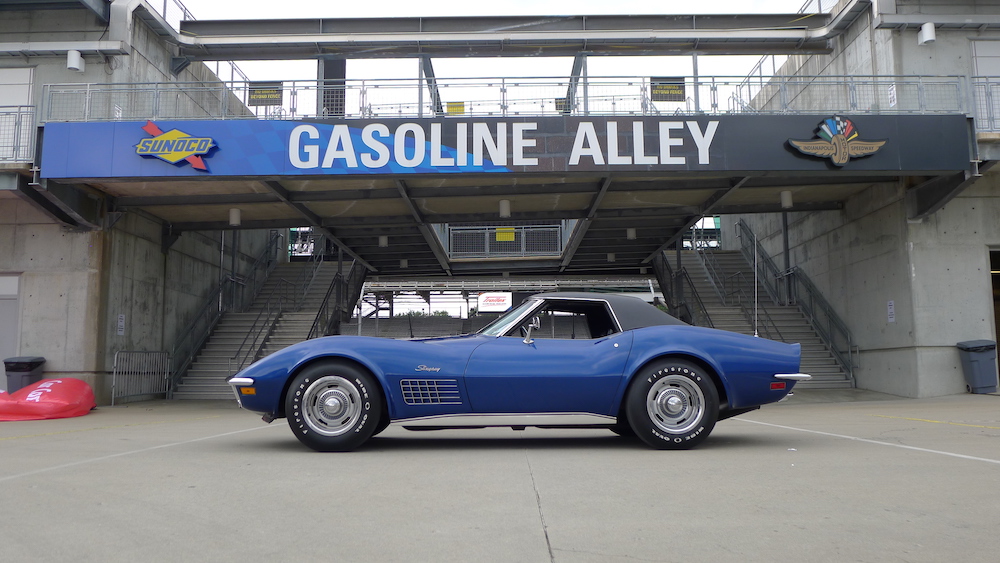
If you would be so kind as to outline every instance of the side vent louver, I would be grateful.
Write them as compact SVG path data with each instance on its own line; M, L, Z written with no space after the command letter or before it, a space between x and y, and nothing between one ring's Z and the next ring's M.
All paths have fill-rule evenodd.
M407 405L436 404L462 404L461 398L456 379L405 379L400 381L401 389L404 401Z

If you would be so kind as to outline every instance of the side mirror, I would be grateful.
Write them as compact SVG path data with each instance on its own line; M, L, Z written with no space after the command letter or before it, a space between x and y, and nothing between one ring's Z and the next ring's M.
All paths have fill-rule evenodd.
M540 320L538 316L534 316L531 320L527 327L525 338L522 342L526 344L531 344L534 342L531 336L532 330L540 330Z

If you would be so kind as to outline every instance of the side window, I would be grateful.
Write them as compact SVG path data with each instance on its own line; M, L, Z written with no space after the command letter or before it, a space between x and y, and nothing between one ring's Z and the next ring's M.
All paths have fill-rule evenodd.
M532 329L531 336L535 339L594 339L604 337L619 331L604 301L567 300L563 301L551 300L531 317L525 320L517 330L509 334L509 336L523 336L534 318L538 319L538 329Z

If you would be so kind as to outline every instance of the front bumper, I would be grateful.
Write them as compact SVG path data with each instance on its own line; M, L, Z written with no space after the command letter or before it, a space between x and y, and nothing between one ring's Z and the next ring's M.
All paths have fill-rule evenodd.
M252 394L248 391L254 391L253 385L255 381L251 378L241 377L230 377L228 383L232 388L238 403L241 408L243 407L242 400L243 393Z

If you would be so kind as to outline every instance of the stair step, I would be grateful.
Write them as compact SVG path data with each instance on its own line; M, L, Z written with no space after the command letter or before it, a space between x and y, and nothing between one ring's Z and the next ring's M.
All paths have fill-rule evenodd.
M757 307L759 336L800 344L802 351L801 370L814 376L813 380L800 383L801 387L820 388L851 388L852 384L830 351L817 334L802 311L796 305L786 306L770 304L769 297L762 283L754 283L753 269L739 251L713 251L713 256L720 273L729 280L726 289L742 289L742 294L751 298L756 293L761 302ZM718 291L710 279L708 270L694 251L681 252L681 263L686 269L715 327L721 329L746 334L753 334L753 325L747 318L743 308L737 304L721 302ZM742 280L743 286L732 286L733 280ZM751 303L745 307L752 315L754 310ZM741 272L743 277L729 277Z

